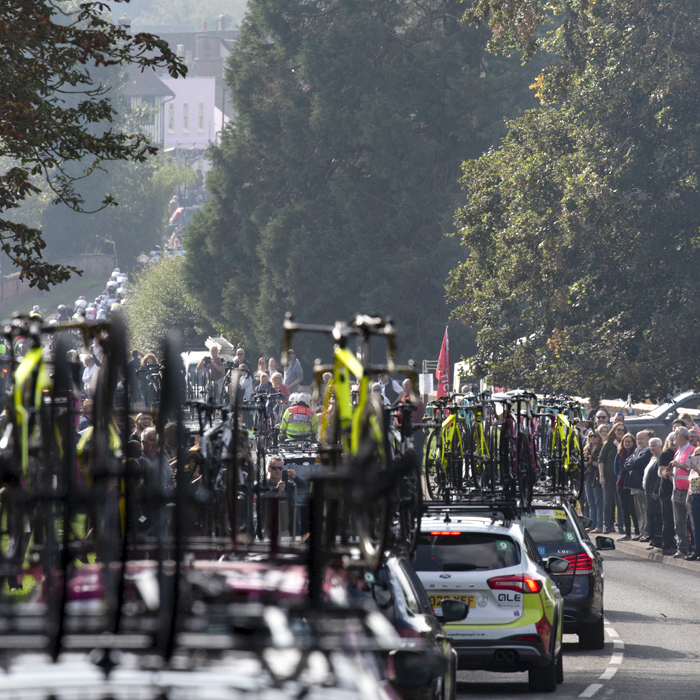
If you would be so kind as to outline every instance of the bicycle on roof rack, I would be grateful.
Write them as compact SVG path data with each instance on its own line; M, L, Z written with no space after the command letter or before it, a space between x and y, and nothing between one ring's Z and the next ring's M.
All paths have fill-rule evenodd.
M356 544L360 551L361 560L372 569L378 566L385 550L392 519L390 489L407 473L415 473L415 453L407 449L401 459L393 460L389 438L389 417L380 395L370 391L370 376L385 372L402 372L409 377L417 394L417 376L412 365L400 366L395 365L395 332L391 321L382 317L357 314L347 323L339 321L333 326L325 326L295 323L289 313L284 321L283 365L296 332L307 332L325 335L334 341L332 365L316 364L314 369L318 391L325 371L333 373L323 398L323 413L320 430L319 458L329 469L329 475L314 480L310 504L310 547L314 550L330 553L337 551L337 547ZM383 337L386 341L387 361L384 366L371 363L371 342L373 337ZM347 347L351 338L358 341L357 356ZM357 382L357 400L353 404L353 381ZM313 588L319 583L315 575Z
M535 394L519 390L500 395L495 395L491 398L503 405L503 415L501 423L499 446L501 477L504 490L508 497L518 500L523 509L529 509L532 500L534 487L536 480L538 457L531 435L534 413L533 408L537 399Z
M491 398L491 392L484 392L478 395L474 394L461 394L465 413L467 418L467 432L469 439L467 450L468 474L468 482L471 488L488 492L493 492L497 486L498 472L497 454L498 450L498 425L495 413L495 405Z
M584 422L580 403L567 397L562 397L554 403L543 408L546 412L554 414L550 455L552 486L556 492L569 493L576 499L580 498L583 487L584 477L583 454L579 425Z
M392 520L389 524L389 535L392 548L404 552L409 556L414 552L420 533L421 514L423 509L423 493L421 463L415 452L413 437L414 428L413 421L413 413L416 407L415 403L409 400L404 400L393 405L389 410L390 414L392 456L396 464L404 464L405 475L399 481L395 488L390 491Z
M467 420L460 412L460 406L454 402L453 397L442 397L431 402L438 425L431 432L427 440L425 455L425 481L428 494L431 500L439 500L447 489L458 492L463 490L466 477L466 446L470 443L465 437Z

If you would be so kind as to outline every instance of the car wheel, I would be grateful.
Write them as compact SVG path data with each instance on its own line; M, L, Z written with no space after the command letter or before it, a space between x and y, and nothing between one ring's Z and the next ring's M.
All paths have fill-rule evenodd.
M595 623L582 627L578 634L579 638L579 645L581 649L592 650L599 650L604 648L605 641L604 622L602 614L600 619Z
M555 692L557 683L557 669L556 658L553 656L545 667L530 667L528 674L529 691L533 692Z
M557 684L561 684L564 680L563 661L563 651L560 652L557 658L556 665L556 680Z

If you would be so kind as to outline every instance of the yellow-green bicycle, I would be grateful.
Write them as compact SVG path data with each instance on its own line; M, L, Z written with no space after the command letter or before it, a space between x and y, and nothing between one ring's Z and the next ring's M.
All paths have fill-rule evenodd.
M425 458L425 481L427 493L431 500L442 500L449 496L450 492L458 492L463 489L467 465L466 457L469 440L464 436L467 425L466 418L460 414L458 407L454 405L449 397L443 397L431 402L438 425L430 434L426 443Z
M317 520L324 523L324 531L311 536L321 539L315 545L326 551L332 551L338 538L341 544L351 544L354 538L347 525L348 515L353 525L362 560L372 567L379 564L386 545L392 510L386 481L393 454L389 441L388 417L381 395L371 391L372 375L384 372L400 371L409 375L415 384L417 378L412 367L396 367L395 362L395 334L392 324L384 318L357 314L348 323L338 322L333 326L325 326L295 323L289 314L285 321L284 354L290 347L295 333L299 331L329 335L334 339L333 364L315 366L315 376L319 388L323 373L331 372L333 376L327 385L323 399L323 414L321 420L319 453L322 462L329 468L329 472L343 480L320 480L314 485L316 506L325 509ZM375 365L370 362L370 344L372 336L383 336L387 342L387 365ZM358 340L358 353L354 353L347 347L351 337ZM353 497L374 489L373 498Z

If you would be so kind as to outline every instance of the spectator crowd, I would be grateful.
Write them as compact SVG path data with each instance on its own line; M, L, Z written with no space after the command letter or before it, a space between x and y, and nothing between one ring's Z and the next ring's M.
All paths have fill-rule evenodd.
M595 426L588 431L584 448L585 476L585 511L592 522L589 531L594 534L621 534L620 540L632 540L648 543L649 549L659 549L663 554L693 561L700 561L700 549L697 538L700 534L700 429L690 414L683 414L673 421L671 433L663 440L647 429L633 434L627 429L623 413L616 414L611 422L607 412L601 408L595 412Z

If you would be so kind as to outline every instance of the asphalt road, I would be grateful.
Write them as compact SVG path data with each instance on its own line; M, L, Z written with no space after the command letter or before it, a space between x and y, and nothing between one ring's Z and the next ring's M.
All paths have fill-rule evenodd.
M564 635L564 681L553 694L529 694L526 674L496 674L477 672L458 672L458 698L488 698L494 700L523 696L530 698L569 698L590 697L598 699L633 700L697 699L700 695L700 575L696 572L638 559L616 551L605 553L605 590L606 644L603 651L580 651L575 635Z

